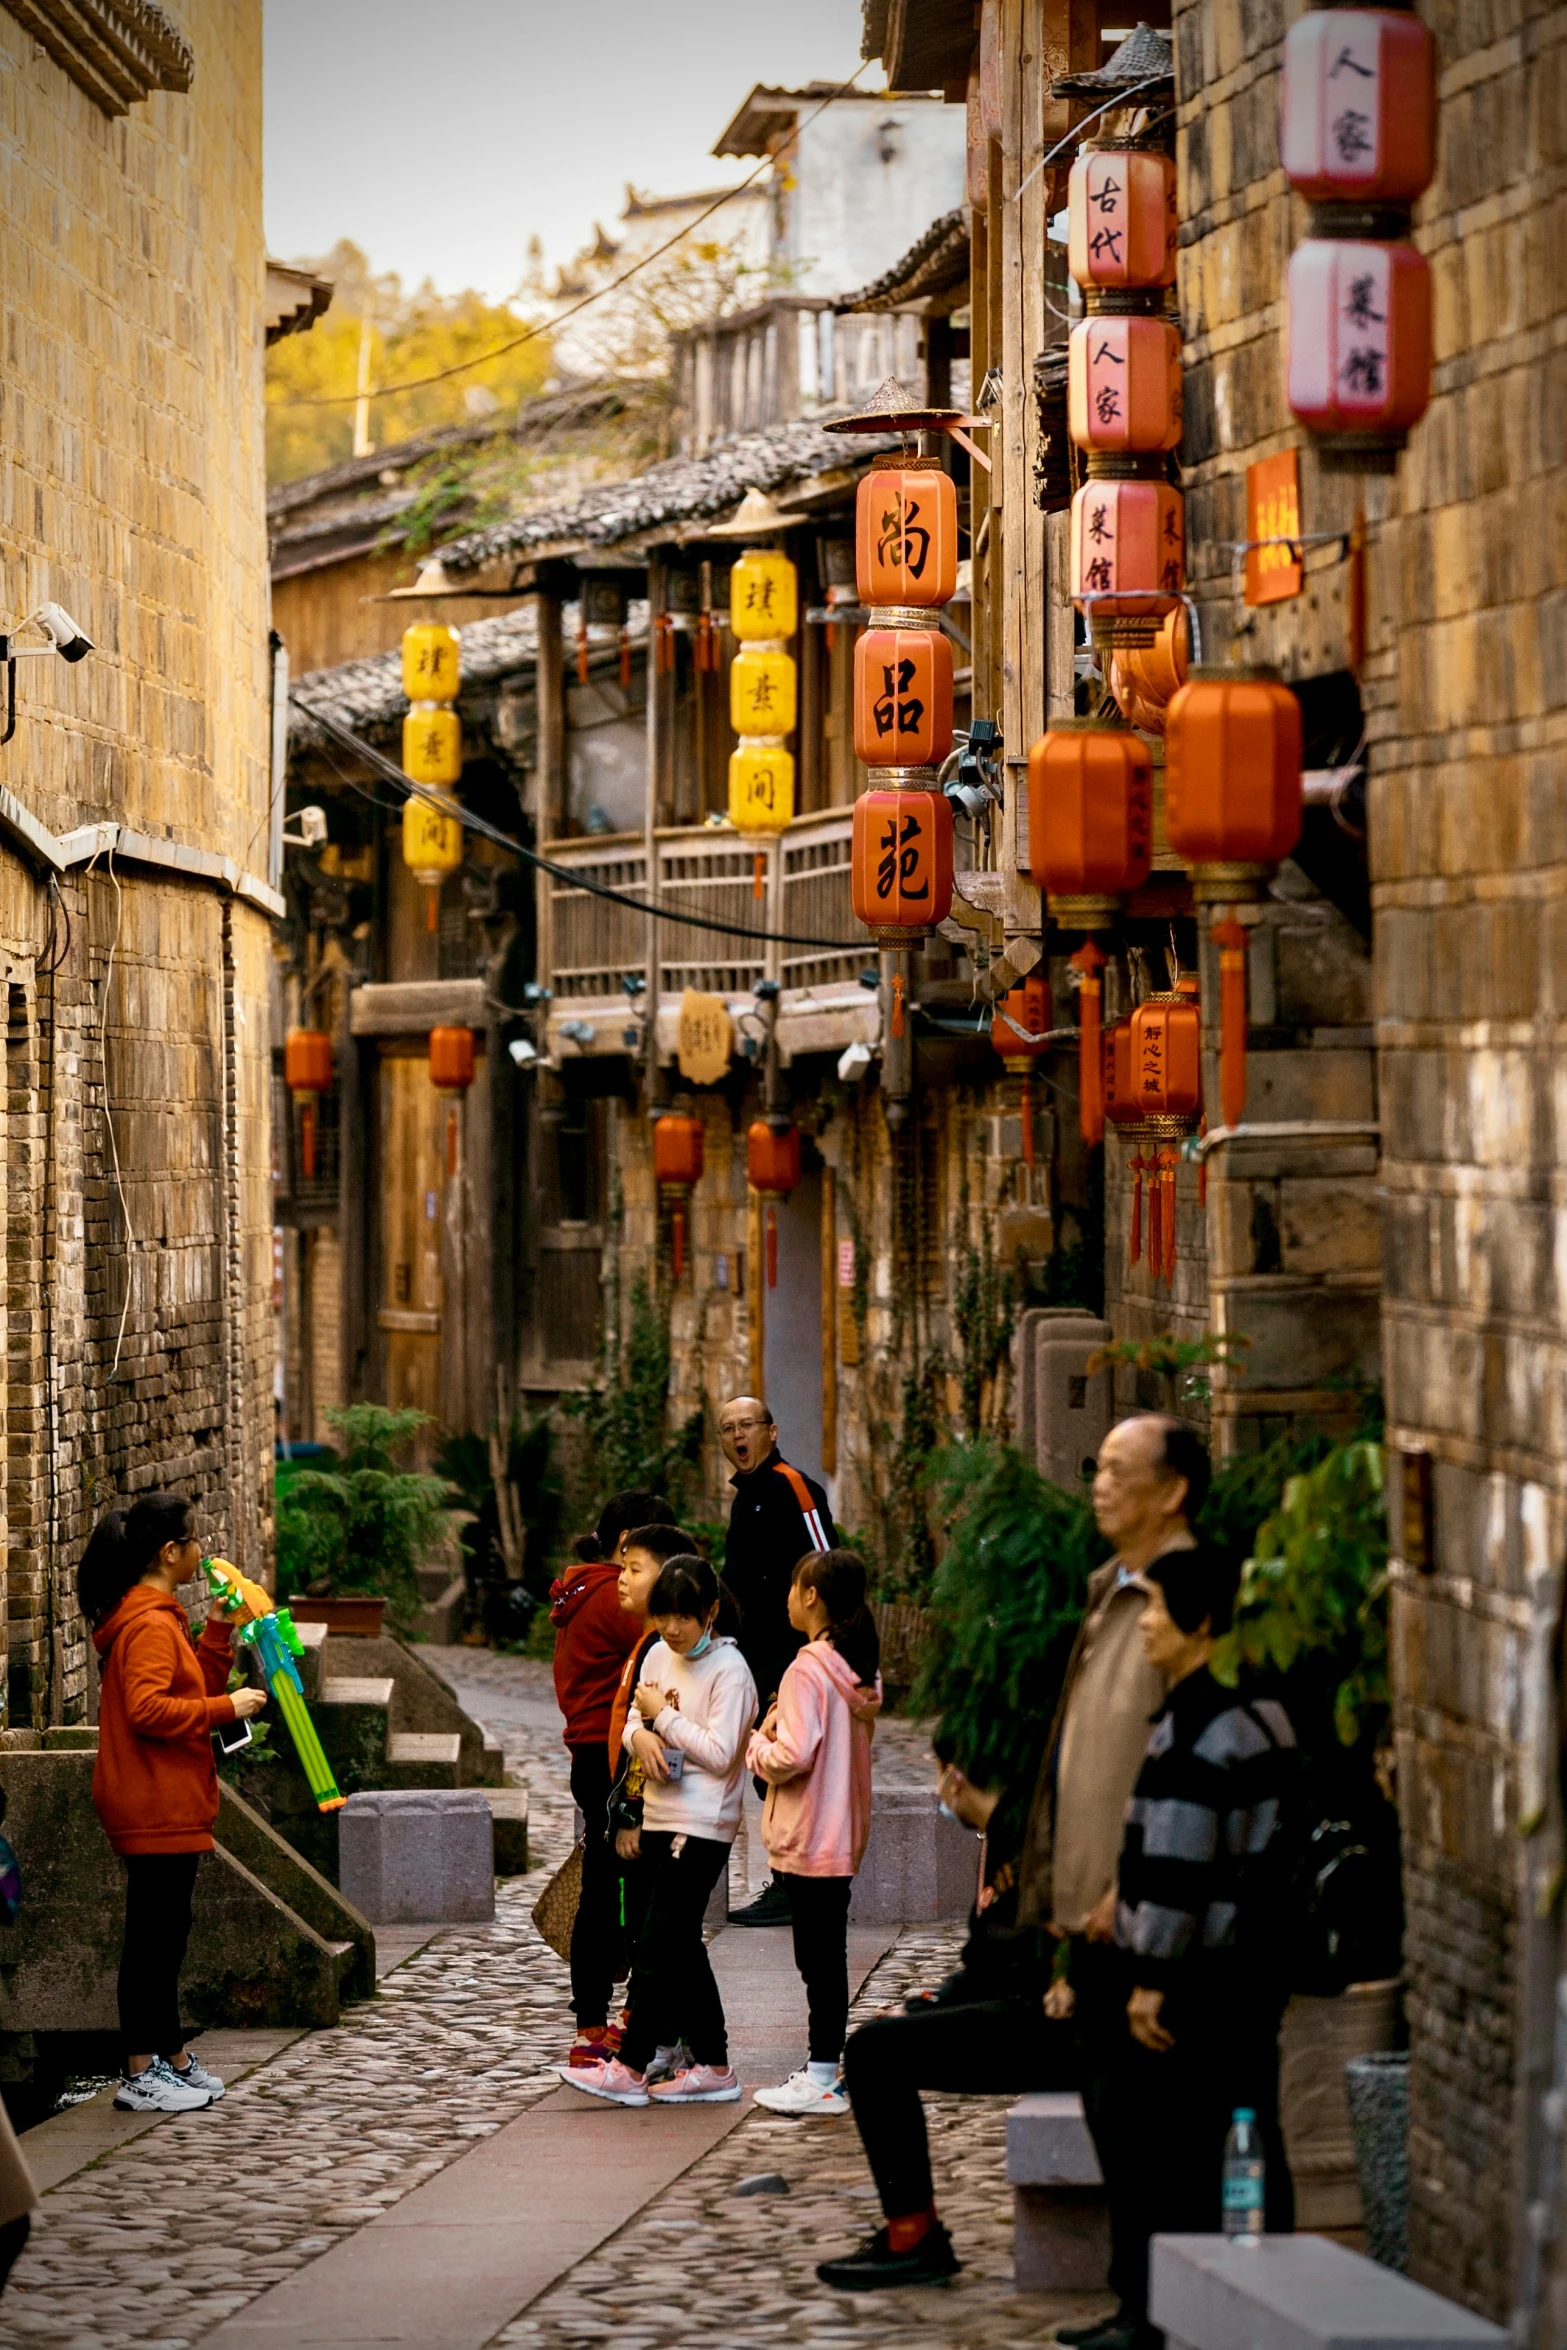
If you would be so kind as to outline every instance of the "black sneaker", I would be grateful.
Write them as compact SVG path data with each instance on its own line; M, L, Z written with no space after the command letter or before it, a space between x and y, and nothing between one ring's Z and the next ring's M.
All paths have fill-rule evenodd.
M786 1926L792 1922L787 1891L776 1878L769 1881L759 1896L743 1908L730 1912L728 1922L731 1926L758 1927Z
M1078 2325L1057 2327L1054 2338L1056 2343L1066 2346L1068 2350L1100 2350L1101 2339L1121 2329L1127 2323L1119 2312Z
M911 2251L894 2253L890 2248L886 2226L879 2229L848 2255L818 2264L816 2271L819 2281L833 2289L853 2291L940 2284L951 2278L963 2266L954 2254L947 2230L937 2221Z

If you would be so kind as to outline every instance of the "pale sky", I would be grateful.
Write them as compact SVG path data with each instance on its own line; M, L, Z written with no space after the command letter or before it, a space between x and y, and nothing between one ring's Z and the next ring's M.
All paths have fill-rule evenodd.
M265 208L269 251L286 260L321 255L344 235L365 249L376 272L396 270L410 287L429 275L444 292L472 285L492 298L505 297L521 279L529 236L539 234L551 266L566 260L589 238L595 218L609 227L619 213L626 181L658 195L726 185L751 166L712 158L710 149L755 82L845 81L859 63L861 0L315 0L266 0ZM861 86L876 87L880 66L870 65Z

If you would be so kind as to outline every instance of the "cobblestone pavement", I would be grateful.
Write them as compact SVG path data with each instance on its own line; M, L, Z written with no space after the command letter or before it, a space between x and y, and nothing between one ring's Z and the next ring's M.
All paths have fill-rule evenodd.
M948 2287L862 2295L832 2293L816 2282L814 2264L831 2250L846 2248L879 2224L880 2211L852 2122L788 2122L755 2110L720 2145L557 2286L494 2337L490 2350L569 2350L605 2342L617 2350L652 2350L674 2338L684 2346L787 2343L822 2350L831 2345L917 2345L919 2350L1013 2350L1052 2342L1056 2325L1110 2309L1110 2296L1016 2295L1012 2283L1011 2191L1004 2177L1005 2099L926 2098L938 2203L965 2266ZM909 1928L867 1981L852 2012L856 2021L897 2006L910 1988L934 1984L956 1962L962 1927ZM737 2182L772 2171L789 2181L788 2196L736 2197Z

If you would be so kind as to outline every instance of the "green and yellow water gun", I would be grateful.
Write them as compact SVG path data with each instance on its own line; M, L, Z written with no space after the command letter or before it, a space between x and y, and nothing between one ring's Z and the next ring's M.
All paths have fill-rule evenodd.
M238 1629L237 1640L257 1654L265 1684L288 1728L305 1778L320 1811L333 1811L345 1805L305 1702L302 1681L294 1660L305 1652L288 1609L277 1609L270 1595L226 1560L211 1556L202 1562L214 1604L231 1614L248 1605L252 1618Z

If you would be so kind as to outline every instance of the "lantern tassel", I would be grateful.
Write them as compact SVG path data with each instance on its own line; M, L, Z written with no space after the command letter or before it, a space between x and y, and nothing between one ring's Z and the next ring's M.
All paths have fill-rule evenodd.
M458 1172L458 1114L454 1104L448 1111L447 1126L447 1178L454 1181Z
M427 932L433 935L438 931L439 909L439 889L431 888L427 893L427 917L426 922Z
M576 673L579 684L586 685L589 681L589 641L587 625L583 624L578 628L575 641L576 661Z
M1129 1265L1134 1267L1139 1263L1142 1252L1143 1170L1145 1162L1139 1150L1131 1157L1130 1166L1133 1180L1129 1245Z
M766 854L762 851L757 851L754 857L753 866L753 899L759 901L763 899L765 892Z
M769 1199L765 1213L765 1242L766 1284L769 1290L775 1288L777 1283L777 1225L775 1204Z
M1081 1138L1089 1148L1095 1147L1103 1141L1105 1123L1101 972L1107 957L1091 939L1070 958L1069 967L1079 973L1079 1123Z
M673 1279L678 1283L683 1275L685 1260L686 1228L684 1205L677 1203L672 1211L671 1240Z
M1030 1074L1026 1070L1021 1079L1020 1104L1023 1163L1031 1170L1035 1167L1035 1138L1033 1100Z
M695 669L704 675L712 665L711 658L713 643L712 617L710 611L703 609L698 615L695 643Z
M1157 1154L1151 1153L1146 1163L1148 1172L1147 1195L1147 1263L1150 1276L1156 1283L1162 1276L1163 1251L1162 1199Z
M303 1172L307 1180L313 1179L316 1171L316 1114L314 1100L307 1097L302 1106L301 1127L301 1149Z
M1159 1152L1160 1184L1163 1207L1162 1222L1163 1244L1163 1277L1167 1284L1173 1283L1177 1257L1177 1226L1176 1222L1178 1153L1173 1147L1166 1147Z
M902 973L894 973L891 984L891 1005L890 1034L894 1039L903 1038L905 1025L905 985Z
M619 658L618 681L622 690L629 689L632 677L632 654L629 627L622 625L618 642Z
M1237 1126L1243 1118L1247 1088L1247 930L1232 917L1213 925L1212 936L1219 949L1220 1001L1220 1087L1223 1122L1229 1127Z

